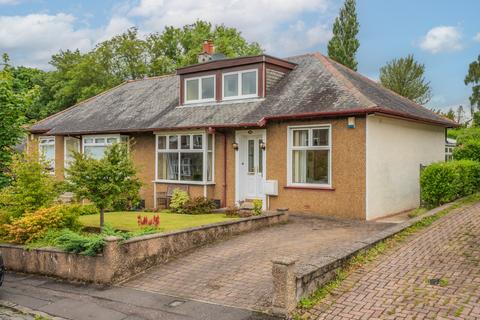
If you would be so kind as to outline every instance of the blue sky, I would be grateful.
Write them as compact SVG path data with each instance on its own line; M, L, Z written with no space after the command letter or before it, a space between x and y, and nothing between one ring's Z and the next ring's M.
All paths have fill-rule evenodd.
M167 25L179 26L201 19L237 27L249 41L258 41L269 54L282 57L313 51L326 52L326 45L331 35L331 25L343 1L339 0L202 0L127 0L123 1L99 0L94 1L0 0L0 51L9 53L14 63L48 69L50 56L62 49L90 50L97 43L123 31L133 25L138 26L142 34L160 31ZM480 24L477 16L480 11L480 0L453 1L449 0L357 0L358 15L361 26L359 37L361 45L358 53L359 71L373 79L378 79L379 68L391 59L413 53L418 60L426 65L426 78L431 82L433 97L428 106L446 108L460 104L469 107L468 98L471 90L462 83L469 65L480 53Z

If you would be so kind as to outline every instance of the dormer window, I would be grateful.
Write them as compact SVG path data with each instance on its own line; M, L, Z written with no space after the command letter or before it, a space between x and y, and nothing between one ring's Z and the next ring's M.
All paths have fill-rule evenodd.
M215 77L213 74L212 76L208 76L191 78L185 79L185 103L193 103L215 101Z
M258 97L258 69L253 70L249 70L234 72L227 73L223 73L223 100Z

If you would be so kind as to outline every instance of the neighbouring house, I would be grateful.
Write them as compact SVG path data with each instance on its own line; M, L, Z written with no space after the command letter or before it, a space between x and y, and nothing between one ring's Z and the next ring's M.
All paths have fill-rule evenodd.
M369 220L410 209L419 205L419 166L445 159L445 131L456 124L384 88L380 85L318 53L305 54L284 59L263 55L227 59L214 53L212 45L207 43L198 64L179 68L175 74L127 82L38 122L31 126L28 146L31 151L38 146L51 162L53 171L60 180L72 159L71 153L74 149L101 158L106 148L113 143L127 140L144 186L140 194L148 208L158 206L157 195L174 185L188 185L190 196L205 196L218 201L222 207L233 206L254 199L262 199L264 209L273 210L287 208L293 212Z

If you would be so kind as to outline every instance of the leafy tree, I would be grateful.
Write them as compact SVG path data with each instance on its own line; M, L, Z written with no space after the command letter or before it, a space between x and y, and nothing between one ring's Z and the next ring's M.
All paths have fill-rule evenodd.
M461 124L464 119L465 112L463 106L461 105L460 104L456 111L455 115L455 119L452 119Z
M114 203L114 201L125 196L125 194L133 195L137 195L141 186L140 182L136 175L136 170L130 155L126 144L120 143L114 145L107 149L103 158L98 160L92 158L85 154L75 153L74 160L69 169L66 170L68 174L68 183L71 190L80 198L85 198L93 202L100 209L100 226L103 230L104 224L104 211Z
M357 70L357 66L356 53L360 45L357 35L359 31L359 24L357 18L355 0L345 0L344 6L340 11L339 15L335 20L333 27L333 36L328 45L328 56L334 60L355 71Z
M472 107L472 118L474 115L474 109L475 105L480 111L480 54L475 62L470 63L468 72L464 80L466 86L472 84L472 93L470 97L469 96L470 103Z
M12 73L12 67L8 64L9 60L7 55L3 55L3 63L4 67L0 71L0 188L8 184L10 176L6 175L13 152L13 148L24 136L24 131L22 126L26 121L25 112L35 99L38 93L36 88L20 92L15 92L14 87L14 79Z
M2 214L2 220L7 221L13 218L17 218L28 212L32 212L42 207L51 205L59 194L61 190L61 184L57 182L47 169L48 165L45 161L39 158L37 153L30 154L15 154L10 165L10 170L7 175L11 180L11 184L0 190L0 211Z
M425 80L424 76L425 70L425 66L415 61L413 55L409 55L405 58L393 59L380 69L380 81L382 85L403 96L420 104L425 104L431 99L431 92L430 83Z
M478 128L480 128L480 111L478 111L474 113L472 121L472 126Z

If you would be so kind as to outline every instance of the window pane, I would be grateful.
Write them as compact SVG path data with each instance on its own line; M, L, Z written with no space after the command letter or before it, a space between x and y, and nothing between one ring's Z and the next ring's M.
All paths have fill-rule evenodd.
M128 136L121 136L120 139L122 143L127 143L128 141Z
M181 176L181 180L186 181L203 181L203 153L181 153L181 159L180 163L181 165L180 170Z
M84 143L89 144L89 143L93 143L93 138L85 138L84 141Z
M213 99L214 97L214 77L210 77L208 78L203 78L202 81L202 99Z
M312 138L312 142L313 146L328 146L329 143L328 138L328 129L313 129L312 132L313 137Z
M225 97L229 97L238 96L238 74L232 74L228 75L224 75L224 95Z
M73 160L73 153L79 151L80 144L80 140L73 138L66 138L66 142L65 143L66 147L66 151L65 164L64 163L65 168L69 168Z
M293 133L293 146L308 146L308 130L294 130Z
M202 139L203 136L201 135L193 135L193 149L201 149L203 148Z
M95 138L95 143L100 143L98 144L102 143L105 143L105 138Z
M166 149L166 136L158 136L158 149Z
M113 144L117 143L117 138L107 138L107 143L109 144Z
M178 149L178 136L169 136L169 148L172 149Z
M103 158L106 148L105 146L85 146L84 149L85 154L95 159L99 159Z
M254 140L248 140L248 173L254 173L255 170L254 165L255 167L254 160L254 153L255 151Z
M158 179L163 180L178 180L178 153L159 153L158 156L158 168L157 166Z
M42 145L41 147L41 151L44 158L47 162L53 162L55 158L55 149L54 145Z
M199 80L197 79L193 80L187 80L186 83L186 101L197 100L199 99Z
M258 151L258 173L263 173L263 151L264 151L261 147L263 140L261 139L259 140Z
M212 152L208 152L207 155L207 181L212 181L213 165L213 154Z
M328 152L330 151L324 150L307 150L307 162L306 183L319 184L329 184L328 177Z
M213 136L212 134L208 134L207 136L208 140L208 149L210 152L213 148Z
M249 95L256 94L257 88L256 71L251 71L253 72L247 72L242 74L242 95Z
M190 135L182 135L181 138L181 149L190 149Z
M306 150L293 150L292 159L292 182L295 183L306 183Z

